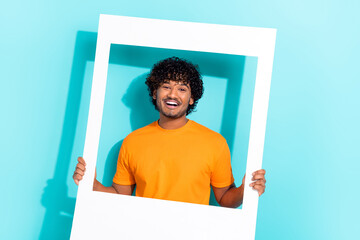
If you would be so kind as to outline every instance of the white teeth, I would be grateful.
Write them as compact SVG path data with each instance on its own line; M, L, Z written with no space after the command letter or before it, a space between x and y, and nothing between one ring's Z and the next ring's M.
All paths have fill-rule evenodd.
M177 106L178 104L174 102L166 102L166 104L174 106Z

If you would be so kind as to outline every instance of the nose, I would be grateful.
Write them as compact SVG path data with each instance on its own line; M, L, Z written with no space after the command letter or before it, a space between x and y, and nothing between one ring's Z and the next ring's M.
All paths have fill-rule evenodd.
M177 98L176 92L176 88L175 87L171 87L170 91L168 93L168 97L173 99Z

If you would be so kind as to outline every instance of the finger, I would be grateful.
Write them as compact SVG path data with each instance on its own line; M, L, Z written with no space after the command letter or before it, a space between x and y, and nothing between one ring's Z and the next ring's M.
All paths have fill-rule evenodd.
M245 182L246 174L245 174L242 180L242 184L246 183Z
M259 169L261 170L258 170L252 173L254 174L251 175L255 176L253 175L260 174L265 175L266 171L263 169Z
M78 185L79 185L79 180L75 179L74 180L75 184Z
M76 167L74 174L78 174L82 176L85 174L85 171L80 168Z
M78 168L84 171L86 170L86 168L84 164L80 163L79 162L76 166L76 168Z
M266 181L262 180L258 180L256 181L251 183L250 186L251 187L255 186L256 185L260 185L264 187L265 187L265 185Z
M257 174L252 177L252 181L259 180L265 180L266 182L265 177L263 174Z
M86 166L86 162L85 161L82 157L78 157L78 162L81 163Z
M255 185L253 188L253 189L258 191L259 196L261 196L265 191L265 187L264 187L260 185Z
M83 179L83 175L77 174L79 173L74 173L73 178L76 184L76 180L78 182L82 180Z

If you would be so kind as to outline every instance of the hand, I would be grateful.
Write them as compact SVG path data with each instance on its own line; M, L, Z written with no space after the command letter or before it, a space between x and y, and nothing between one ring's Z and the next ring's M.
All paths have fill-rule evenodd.
M79 182L82 180L86 170L86 164L85 160L81 157L78 157L78 163L74 172L73 177L75 184L79 185ZM96 170L95 172L95 179L96 177Z
M254 172L253 172L252 176L253 176L251 180L254 181L249 186L253 188L253 189L258 191L259 196L261 196L265 191L265 185L266 181L265 176L264 176L266 172L264 169L261 169Z

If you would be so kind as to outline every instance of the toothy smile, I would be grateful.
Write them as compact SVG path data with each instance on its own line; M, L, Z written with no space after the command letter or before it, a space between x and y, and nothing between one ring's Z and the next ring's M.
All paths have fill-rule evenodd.
M174 106L175 106L179 105L175 102L166 102L166 104Z
M167 100L166 99L165 104L170 107L175 107L179 106L179 103L177 101L173 100Z

